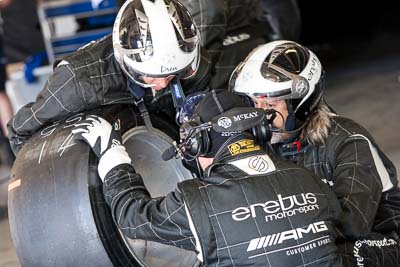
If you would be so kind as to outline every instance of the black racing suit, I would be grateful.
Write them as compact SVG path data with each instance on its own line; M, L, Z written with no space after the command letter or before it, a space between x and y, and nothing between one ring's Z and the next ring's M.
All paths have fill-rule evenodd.
M28 139L42 127L52 122L66 118L81 111L118 103L134 103L134 99L127 86L127 79L114 57L112 43L112 36L109 35L80 49L76 52L55 63L55 68L53 73L49 78L45 86L38 95L35 102L29 103L19 110L8 124L10 143L15 155ZM206 90L209 83L210 62L206 51L201 48L201 57L199 69L193 78L181 81L185 93ZM170 97L165 101L164 106L173 105ZM142 89L151 94L151 89Z
M259 0L180 0L189 11L193 17L201 33L203 47L207 49L211 57L213 66L211 82L212 89L226 89L231 73L238 64L245 59L252 50L259 45L271 40L272 28L264 21L261 22L257 20L257 10L259 10Z
M260 0L260 7L258 10L258 15L260 18L260 20L264 20L270 25L273 30L273 34L275 34L272 39L282 39L287 40L298 41L300 37L301 25L301 18L300 9L298 5L297 0Z
M325 144L321 146L311 146L303 141L300 146L297 142L277 147L276 152L285 158L304 166L322 178L324 182L328 183L336 194L341 204L343 212L337 224L337 228L341 238L338 242L338 248L345 257L346 265L353 266L400 266L400 241L398 237L400 232L400 192L398 186L396 170L393 164L378 147L370 134L362 127L351 120L337 116L331 120L332 126Z
M151 198L140 175L135 173L133 167L127 164L116 166L106 175L103 190L106 201L110 206L114 220L125 235L131 238L145 239L179 247L188 250L196 251L206 266L311 266L340 266L340 259L336 254L334 222L340 212L339 204L335 196L328 186L306 169L286 161L276 161L272 159L255 144L253 135L246 133L234 137L226 142L226 146L218 152L213 164L207 169L204 178L186 180L179 183L176 190L163 197Z

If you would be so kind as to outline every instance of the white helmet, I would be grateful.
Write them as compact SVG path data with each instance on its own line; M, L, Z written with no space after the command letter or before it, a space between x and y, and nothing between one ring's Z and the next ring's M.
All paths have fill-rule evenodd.
M245 60L237 66L231 76L229 84L229 90L235 93L248 96L252 98L265 97L270 97L286 100L289 115L296 119L296 124L285 130L294 130L294 128L299 127L299 122L303 124L312 110L317 107L322 98L324 77L322 67L320 62L316 55L308 49L292 41L280 40L282 41L275 41L259 46L252 51Z
M181 79L185 79L194 75L197 70L199 62L200 36L194 21L185 7L179 2L175 0L127 0L119 11L114 24L113 35L113 41L114 55L123 70L128 76L132 80L144 87L150 87L154 85L144 83L143 77L166 77L174 75Z

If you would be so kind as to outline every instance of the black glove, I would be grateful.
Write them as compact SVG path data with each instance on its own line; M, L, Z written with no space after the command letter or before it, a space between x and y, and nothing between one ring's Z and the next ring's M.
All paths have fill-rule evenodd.
M131 160L124 147L122 144L122 138L119 129L119 124L115 122L114 127L108 122L99 116L93 115L89 115L83 120L75 124L75 126L72 130L72 132L75 136L75 138L83 140L89 144L93 151L99 158L98 172L102 182L109 171L118 165L123 164L131 164Z

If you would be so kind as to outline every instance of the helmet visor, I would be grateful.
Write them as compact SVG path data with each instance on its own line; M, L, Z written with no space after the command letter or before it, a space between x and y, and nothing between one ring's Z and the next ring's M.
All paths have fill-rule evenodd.
M134 1L132 4L127 6L120 19L119 30L119 39L122 49L131 50L128 52L135 56L135 61L142 62L150 58L153 54L153 46L149 24L149 20L144 11L141 1ZM179 48L184 52L191 53L199 46L199 34L196 26L188 11L180 2L172 0L165 0L168 10L169 15L174 26L175 32L178 42Z
M270 80L274 82L284 82L290 80L292 75L299 75L303 70L306 66L309 59L309 54L306 49L294 43L288 43L276 47L267 57L262 65L261 69L261 73L264 78Z
M267 80L277 83L291 82L291 86L277 91L272 91L266 90L265 93L257 96L275 97L287 99L295 99L304 97L308 91L308 85L307 80L303 79L304 78L298 75L303 71L306 66L309 59L309 53L302 47L294 43L279 45L270 53L263 63L260 70L263 77Z
M153 49L152 40L149 28L148 19L144 12L143 8L140 1L135 1L126 7L121 16L118 31L118 41L120 47L119 51L126 55L129 53L132 59L138 62L142 62L146 60L150 59L153 54Z
M271 97L264 95L256 96L252 95L254 96L251 96L252 101L257 105L268 106L272 106L284 98L280 97Z
M200 42L199 38L199 34L196 26L190 14L184 6L180 2L173 0L165 0L165 2L168 6L168 11L172 22L174 26L176 36L181 50L188 53L194 51L199 43Z

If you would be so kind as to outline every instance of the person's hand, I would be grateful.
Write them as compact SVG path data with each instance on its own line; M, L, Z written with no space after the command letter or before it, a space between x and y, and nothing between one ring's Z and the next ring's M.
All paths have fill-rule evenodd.
M76 139L84 140L92 149L95 154L100 158L98 168L99 175L103 182L103 180L107 173L116 166L122 164L130 164L131 160L124 147L122 144L122 139L120 131L119 123L116 122L113 127L107 120L95 115L89 115L83 120L75 124L74 128L72 130L73 135L74 133Z
M119 131L119 126L117 123L117 127L113 127L109 122L102 118L98 116L94 115L89 115L83 120L75 124L75 126L72 132L75 136L76 139L80 139L86 141L91 147L94 152L99 158L109 149L113 146L122 145L122 139L121 135Z

